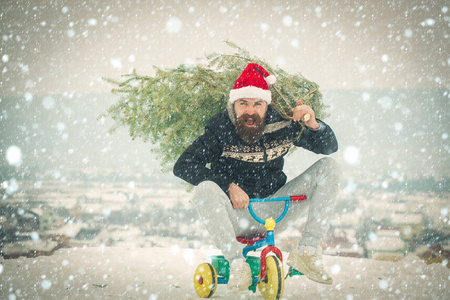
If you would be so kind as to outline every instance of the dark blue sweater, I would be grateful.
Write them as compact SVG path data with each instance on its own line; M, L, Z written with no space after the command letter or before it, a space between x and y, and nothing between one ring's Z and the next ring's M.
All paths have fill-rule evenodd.
M304 148L318 154L330 154L337 151L338 145L336 138L331 128L323 122L319 130L315 131L307 129L298 137L302 128L298 122L286 121L269 105L266 117L266 125L263 137L256 143L251 145L242 140L236 132L234 121L235 115L228 109L212 117L205 128L205 133L197 138L178 159L173 169L174 175L196 186L203 181L212 181L217 183L225 193L233 182L242 188L250 198L258 197L264 198L274 193L286 183L287 177L283 171L284 157L293 145Z

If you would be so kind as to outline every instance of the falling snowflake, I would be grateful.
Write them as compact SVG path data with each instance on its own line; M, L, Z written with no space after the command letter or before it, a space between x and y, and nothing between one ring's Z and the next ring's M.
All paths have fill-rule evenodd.
M166 23L166 29L168 33L173 34L177 33L181 30L182 24L181 20L175 17L171 17Z
M8 148L6 152L6 160L8 161L9 165L16 166L20 166L22 163L22 153L21 149L17 146L13 145Z

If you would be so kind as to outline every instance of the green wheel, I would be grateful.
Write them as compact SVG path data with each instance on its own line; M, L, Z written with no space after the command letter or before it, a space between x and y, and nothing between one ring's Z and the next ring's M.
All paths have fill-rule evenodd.
M265 300L275 300L281 299L284 289L284 273L282 264L278 257L274 256L266 256L266 267L267 277L265 281L260 281L258 284L258 288Z
M201 263L196 269L194 275L194 288L197 294L202 298L207 298L211 297L214 293L217 287L217 274L215 268L211 264L207 263Z

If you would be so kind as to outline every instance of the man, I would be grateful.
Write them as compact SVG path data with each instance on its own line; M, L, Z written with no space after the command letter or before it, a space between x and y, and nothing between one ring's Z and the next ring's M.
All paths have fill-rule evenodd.
M302 194L308 196L306 201L292 203L286 216L277 226L277 230L285 229L307 212L307 222L297 247L292 250L286 263L316 282L331 284L333 279L323 269L320 243L329 227L329 223L333 215L334 203L340 179L340 170L332 158L322 158L302 174L287 183L287 178L283 171L284 157L293 145L304 148L318 154L330 154L338 150L337 140L331 128L315 117L315 112L308 105L297 105L293 111L293 120L284 120L271 105L271 93L267 84L274 84L275 78L260 66L252 63L247 66L230 92L230 96L226 111L217 114L210 119L205 129L205 133L196 139L179 158L174 167L175 175L196 186L194 202L204 224L218 247L231 265L228 289L232 291L245 291L252 282L251 271L242 254L244 246L236 241L236 237L251 237L264 235L266 229L252 218L248 210L249 198L269 198ZM284 209L284 202L253 203L254 212L261 218L278 217ZM299 123L302 119L307 128L298 139L302 128ZM308 113L309 119L304 118Z

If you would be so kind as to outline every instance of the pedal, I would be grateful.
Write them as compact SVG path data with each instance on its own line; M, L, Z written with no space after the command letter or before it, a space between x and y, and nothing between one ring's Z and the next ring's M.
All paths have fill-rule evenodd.
M296 270L291 267L289 267L289 270L287 274L286 275L285 279L287 279L287 277L290 277L298 275L304 275L304 274Z

